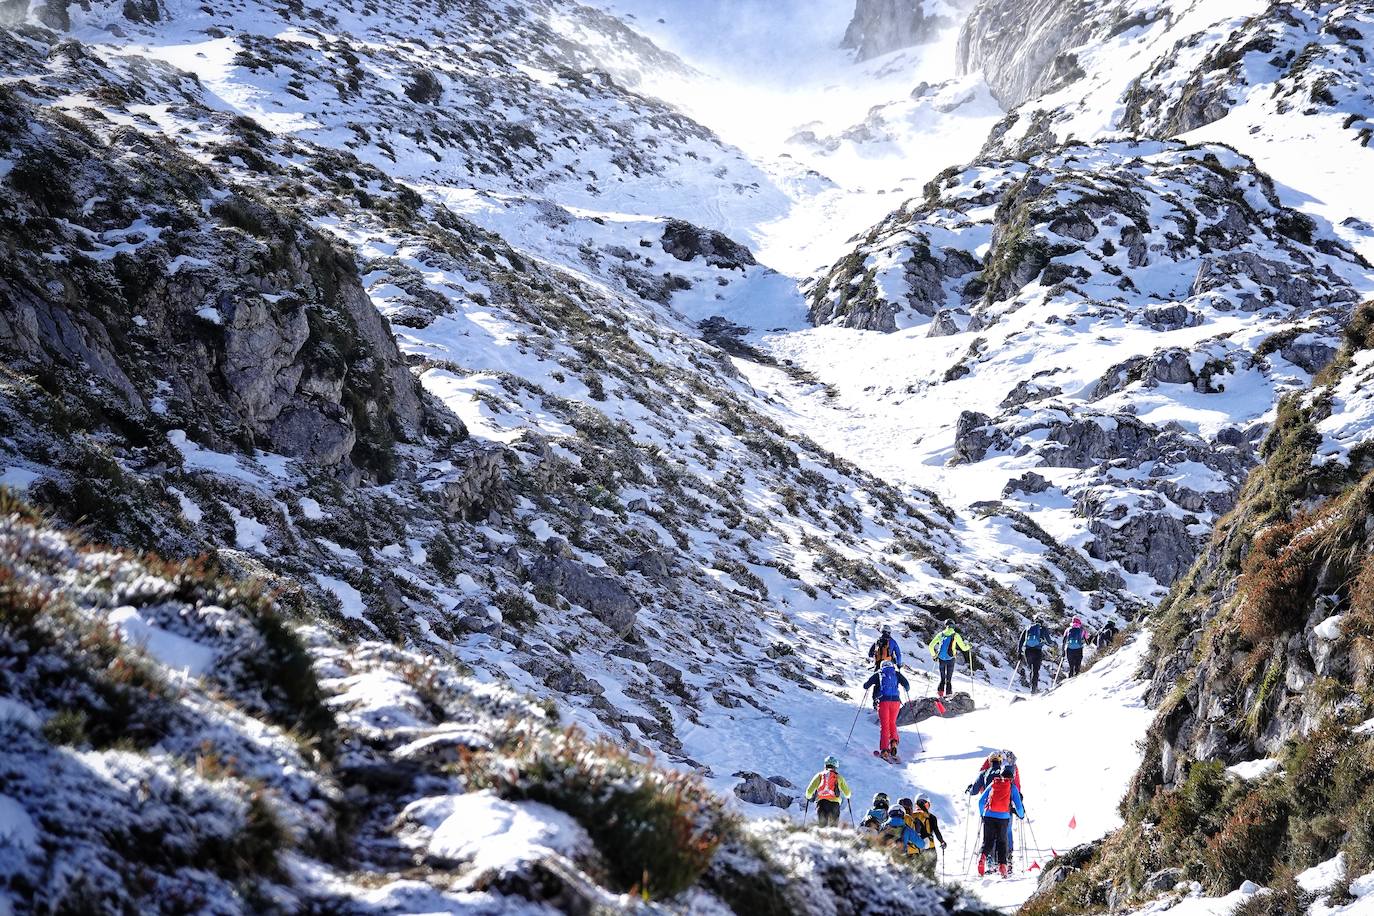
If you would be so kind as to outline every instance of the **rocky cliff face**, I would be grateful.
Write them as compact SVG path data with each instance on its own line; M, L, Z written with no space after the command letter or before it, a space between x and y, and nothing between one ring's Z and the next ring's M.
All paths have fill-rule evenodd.
M1127 13L1128 4L1095 0L1030 0L1026 2L1007 2L1003 0L979 0L962 26L957 52L959 67L963 73L982 71L999 103L1011 110L1030 99L1073 81L1083 74L1072 51L1089 39L1133 27L1150 18L1149 14Z
M942 32L956 25L972 0L857 0L855 11L840 46L857 51L858 60L866 60L901 49L931 42Z
M1310 391L1287 398L1261 451L1265 463L1250 476L1234 510L1219 523L1208 546L1156 615L1149 674L1159 711L1147 738L1145 759L1123 804L1128 827L1094 851L1081 871L1043 892L1034 912L1065 905L1121 907L1159 892L1157 876L1200 881L1216 892L1230 892L1240 881L1279 882L1275 900L1295 902L1300 894L1281 879L1344 852L1346 875L1357 875L1374 865L1374 834L1366 817L1349 815L1373 803L1371 718L1374 714L1374 612L1370 552L1374 548L1368 381L1374 305L1366 304L1351 319L1343 352Z
M1310 218L1279 205L1272 183L1247 160L1222 147L1103 144L1074 146L1024 162L982 161L930 184L925 202L912 202L883 221L810 289L812 321L944 340L964 351L928 390L969 405L952 429L950 461L1064 469L1052 487L1023 484L1010 473L1005 495L1029 507L1062 493L1072 499L1089 555L1168 585L1187 569L1215 519L1227 511L1251 466L1270 396L1254 412L1239 405L1258 388L1278 394L1306 384L1335 354L1340 328L1357 296L1349 283L1369 266L1333 238L1317 236ZM1210 403L1221 409L1216 422L1199 427L1175 422L1163 403ZM1238 334L1224 330L1238 316L1246 316ZM1107 362L1099 345L1112 339Z

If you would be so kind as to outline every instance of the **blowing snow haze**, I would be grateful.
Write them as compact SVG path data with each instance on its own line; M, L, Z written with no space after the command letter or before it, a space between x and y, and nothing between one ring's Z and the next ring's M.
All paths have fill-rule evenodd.
M530 0L292 0L0 0L0 914L919 914L1356 916L1374 908L1374 253L1374 2L1240 0Z

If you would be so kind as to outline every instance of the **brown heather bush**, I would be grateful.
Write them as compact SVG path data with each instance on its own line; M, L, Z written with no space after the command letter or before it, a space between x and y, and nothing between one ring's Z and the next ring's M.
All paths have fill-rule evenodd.
M593 742L574 728L557 735L531 734L515 731L503 751L469 755L460 769L473 788L491 788L504 798L538 801L569 814L584 827L609 867L611 881L618 889L660 898L675 896L692 885L708 867L720 843L734 831L734 822L721 800L694 775L661 769L651 762L638 761L622 748L604 739Z

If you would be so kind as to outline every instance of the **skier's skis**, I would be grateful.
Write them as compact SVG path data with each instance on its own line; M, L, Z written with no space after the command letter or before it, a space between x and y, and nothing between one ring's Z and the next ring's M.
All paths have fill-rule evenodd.
M889 763L895 765L902 763L900 757L894 753L889 755L879 751L875 750L871 753L876 757Z

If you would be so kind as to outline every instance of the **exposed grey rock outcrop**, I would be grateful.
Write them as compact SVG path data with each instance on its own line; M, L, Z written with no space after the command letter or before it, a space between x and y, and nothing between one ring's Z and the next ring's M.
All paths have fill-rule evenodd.
M700 258L713 267L729 269L743 269L757 263L750 250L717 231L701 228L682 220L668 220L660 242L664 251L680 261L690 261Z
M859 60L865 60L897 50L922 44L935 40L941 32L955 25L957 20L951 15L929 9L968 8L974 0L938 0L934 3L929 0L857 0L855 12L842 41L841 47L855 50Z
M543 555L535 559L528 567L529 580L537 587L548 587L572 603L584 607L620 636L627 635L634 625L638 606L627 590L615 579L593 573L584 565L567 557Z
M924 697L911 700L903 704L898 714L897 723L901 725L915 724L932 717L951 717L966 714L975 710L975 704L968 694L962 692L949 695L938 701L944 706L945 710L942 714L936 706L937 700L933 697Z
M215 447L242 441L351 476L359 470L382 479L392 474L394 442L418 439L428 413L447 413L425 404L387 326L362 289L354 260L325 237L247 194L227 190L212 172L165 145L128 129L113 132L108 151L65 124L54 122L42 133L9 131L24 162L0 192L0 205L24 232L0 236L0 249L11 269L0 281L0 348L24 362L106 391L127 410L159 424L176 417L194 439ZM157 232L128 233L134 207L151 223L166 222ZM113 257L94 260L87 255L93 240L104 238ZM21 118L20 109L0 96L0 122ZM214 198L207 222L183 218ZM130 189L103 206L113 186ZM461 431L458 419L446 415L440 422ZM132 253L119 253L111 245L128 245ZM156 404L147 394L162 386Z
M791 808L795 797L779 791L779 784L774 781L780 777L766 778L759 774L752 772L741 772L733 775L744 780L733 788L734 794L742 800L750 804L776 807L785 810Z

